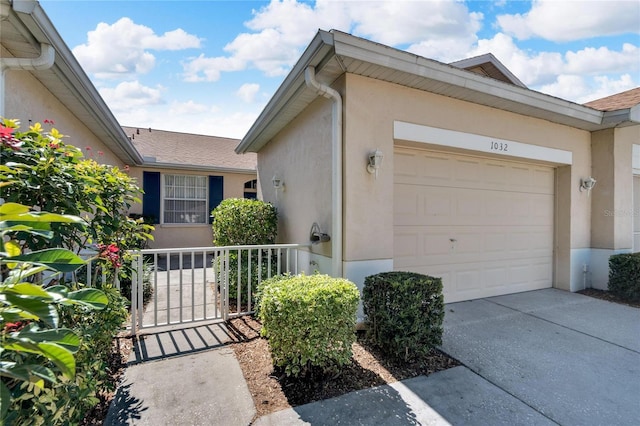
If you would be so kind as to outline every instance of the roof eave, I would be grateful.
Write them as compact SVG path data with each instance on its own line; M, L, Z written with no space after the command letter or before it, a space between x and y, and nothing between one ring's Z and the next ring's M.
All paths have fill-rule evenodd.
M257 172L255 168L251 169L237 168L228 167L210 166L186 164L159 162L146 161L138 167L148 168L171 169L180 170L199 171L217 173L247 174L256 174Z
M348 59L360 61L390 70L421 77L438 83L443 87L460 89L466 98L474 98L474 100L460 99L541 119L590 131L612 127L611 123L602 122L605 114L601 111L515 85L482 76L478 74L403 51L355 37L348 34L333 30L329 32L320 30L240 143L236 148L236 153L257 152L269 141L269 133L274 134L274 121L296 97L301 95L305 90L304 71L307 66L325 63L332 57L339 57L342 64ZM334 81L337 76L324 76L327 81ZM316 67L317 75L322 78L322 68ZM353 72L346 68L342 72ZM444 90L441 94L449 96ZM281 120L276 125L282 126Z
M86 124L97 136L101 131L120 149L117 153L125 163L139 165L143 163L142 157L131 143L114 116L55 28L38 2L23 1L14 3L14 9L18 18L38 42L43 42L52 45L56 52L55 63L51 69L64 83L68 92L73 93L76 104L67 106L75 113L74 109L83 108L90 114L94 121Z

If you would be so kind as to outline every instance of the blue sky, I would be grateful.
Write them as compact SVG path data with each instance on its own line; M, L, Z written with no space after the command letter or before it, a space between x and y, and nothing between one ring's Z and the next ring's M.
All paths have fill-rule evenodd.
M41 0L41 5L122 125L240 138L244 135L318 30L337 29L446 63L480 54L491 52L531 89L580 103L640 86L640 2L611 0L465 1L341 0L205 1L103 1Z

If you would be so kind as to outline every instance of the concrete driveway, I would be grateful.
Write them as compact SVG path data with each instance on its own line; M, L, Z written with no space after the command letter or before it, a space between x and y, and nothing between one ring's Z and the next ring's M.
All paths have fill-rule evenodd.
M517 294L446 305L446 311L442 349L465 365L442 371L426 377L419 377L277 412L258 419L253 426L314 425L506 425L528 425L605 426L640 425L640 310L573 293L552 289Z
M563 425L640 425L640 310L576 294L553 289L548 289L447 305L442 349L457 359L479 376L521 401L553 422Z

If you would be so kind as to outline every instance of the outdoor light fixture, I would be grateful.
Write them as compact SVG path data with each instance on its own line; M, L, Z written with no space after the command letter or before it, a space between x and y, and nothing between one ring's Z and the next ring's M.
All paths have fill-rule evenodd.
M275 175L274 175L272 179L273 186L275 190L275 193L276 201L278 201L278 193L280 190L284 191L284 187L285 185L283 180Z
M330 241L331 237L327 234L322 232L320 227L317 222L316 224L315 221L312 225L310 233L310 239L313 244L322 243Z
M283 189L284 187L284 183L281 179L274 175L273 179L272 180L273 185L276 190Z
M581 192L586 190L587 191L587 195L589 196L591 191L595 185L597 181L592 177L587 177L589 178L581 179L580 182L580 190Z
M376 150L369 153L368 158L367 171L372 174L374 174L377 179L378 172L383 160L383 155L381 151L376 149Z

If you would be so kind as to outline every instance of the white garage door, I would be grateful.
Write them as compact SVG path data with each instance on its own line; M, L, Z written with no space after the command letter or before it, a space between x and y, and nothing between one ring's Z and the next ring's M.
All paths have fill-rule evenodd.
M445 302L452 302L552 287L553 263L554 169L546 166L406 148L396 146L394 158L394 270L417 272L443 278Z

